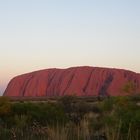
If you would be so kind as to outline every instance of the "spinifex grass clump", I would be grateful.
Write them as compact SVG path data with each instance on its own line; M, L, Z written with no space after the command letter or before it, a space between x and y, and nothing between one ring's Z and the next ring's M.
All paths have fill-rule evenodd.
M140 106L138 106L139 100L135 101L132 97L113 97L107 98L102 101L97 101L96 102L94 98L92 103L91 99L87 102L86 100L75 97L70 97L68 96L54 102L18 102L12 103L5 98L0 98L0 140L11 140L9 139L18 140L78 140L100 140L101 138L104 140L140 140Z

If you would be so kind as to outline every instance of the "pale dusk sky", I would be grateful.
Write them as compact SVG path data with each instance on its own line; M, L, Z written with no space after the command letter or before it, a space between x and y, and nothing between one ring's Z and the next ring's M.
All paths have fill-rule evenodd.
M64 68L76 66L91 66L106 67L126 69L140 73L140 1L138 0L0 0L0 94L2 94L10 79L20 74L37 70L51 68Z

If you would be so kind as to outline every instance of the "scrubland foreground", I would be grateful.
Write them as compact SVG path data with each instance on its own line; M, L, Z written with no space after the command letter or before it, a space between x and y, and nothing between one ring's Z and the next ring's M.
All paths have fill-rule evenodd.
M140 140L140 96L134 97L109 97L102 99L99 98L97 101L93 100L92 99L88 101L83 99L79 100L74 96L65 96L60 98L54 102L49 101L41 102L26 101L12 102L6 97L0 97L0 140Z

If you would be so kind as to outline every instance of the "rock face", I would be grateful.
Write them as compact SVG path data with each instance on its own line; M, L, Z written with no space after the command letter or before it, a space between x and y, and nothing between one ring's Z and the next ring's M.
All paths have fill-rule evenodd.
M8 86L4 94L4 96L16 96L20 97L29 96L35 97L42 96L55 96L72 95L74 94L78 96L96 96L101 95L106 96L104 95L116 96L123 95L121 96L129 95L133 95L139 93L140 93L140 74L135 73L130 71L119 69L102 68L94 67L72 67L74 68L62 69L48 69L34 72L18 76L12 79L8 85Z

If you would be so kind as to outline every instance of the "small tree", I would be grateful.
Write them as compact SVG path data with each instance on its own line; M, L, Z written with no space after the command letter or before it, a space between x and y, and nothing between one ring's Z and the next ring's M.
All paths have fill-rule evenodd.
M134 93L136 90L136 86L133 82L129 81L130 82L125 83L122 89L125 93Z
M0 115L1 117L9 115L11 111L11 105L8 98L6 97L0 97Z
M61 103L63 107L65 112L68 113L72 113L74 110L74 103L76 99L76 97L74 96L63 96L60 100Z

